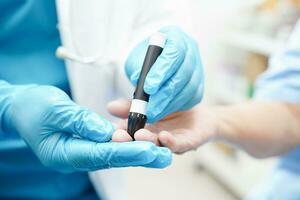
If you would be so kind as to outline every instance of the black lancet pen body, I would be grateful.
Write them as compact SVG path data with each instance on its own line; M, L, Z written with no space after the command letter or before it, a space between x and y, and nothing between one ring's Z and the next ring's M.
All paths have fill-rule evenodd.
M143 64L139 79L133 97L130 110L128 116L128 124L127 131L134 140L134 133L138 130L144 128L147 121L146 110L147 104L149 99L149 95L144 92L144 84L146 77L152 66L162 52L165 44L166 39L163 34L158 32L154 34L150 37L147 52Z

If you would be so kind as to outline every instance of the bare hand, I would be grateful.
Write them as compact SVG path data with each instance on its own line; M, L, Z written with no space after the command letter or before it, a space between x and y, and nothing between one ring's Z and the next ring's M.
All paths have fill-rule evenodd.
M205 143L210 140L213 139L217 131L217 121L213 114L206 108L202 106L198 106L195 108L187 111L174 113L170 115L158 122L154 124L148 124L145 128L140 130L135 133L135 140L150 141L158 145L167 147L176 153L183 153L190 150L195 149L200 145ZM108 108L109 112L114 115L123 119L118 125L118 129L113 135L112 140L116 142L125 142L133 140L126 131L127 125L127 117L130 106L130 101L126 100L119 100L109 103Z

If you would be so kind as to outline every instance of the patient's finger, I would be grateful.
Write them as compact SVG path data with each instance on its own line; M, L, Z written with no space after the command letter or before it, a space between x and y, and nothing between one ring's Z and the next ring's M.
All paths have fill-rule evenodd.
M158 139L162 146L168 147L172 152L177 153L178 151L177 142L176 140L172 134L166 131L163 131L158 134Z
M118 100L112 101L107 104L107 108L109 112L113 115L124 119L128 117L128 113L130 108L131 102L129 100L123 99Z
M127 120L119 120L118 122L114 123L115 127L115 129L118 129L127 130Z
M112 136L112 141L115 142L125 142L132 141L132 139L130 135L124 130L119 129L115 131Z
M140 141L148 141L152 142L157 145L159 145L158 139L158 135L146 129L141 129L137 131L134 136L135 140Z
M185 153L185 152L193 149L193 145L190 139L190 138L185 135L181 134L172 134L172 133L165 131L163 131L158 134L158 140L162 146L167 147L173 152L179 154Z

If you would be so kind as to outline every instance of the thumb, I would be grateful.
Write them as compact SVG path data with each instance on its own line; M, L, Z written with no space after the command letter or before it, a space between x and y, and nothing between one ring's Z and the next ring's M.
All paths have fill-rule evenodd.
M56 114L52 117L51 122L56 129L57 127L59 131L68 132L66 133L74 134L87 139L98 142L106 142L111 140L112 134L114 132L114 128L112 124L107 120L101 116L87 109L72 103L69 105L65 105L56 112L53 112Z
M117 117L122 118L124 119L128 117L128 113L130 109L131 101L124 99L118 99L120 100L111 101L107 106L108 111L113 115Z

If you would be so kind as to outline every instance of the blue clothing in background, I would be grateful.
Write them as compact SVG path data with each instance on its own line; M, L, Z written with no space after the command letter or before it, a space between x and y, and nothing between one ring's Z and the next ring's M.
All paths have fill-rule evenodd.
M299 21L284 51L280 52L271 59L269 69L258 79L256 90L256 99L286 102L300 105L300 21ZM256 200L300 200L300 147L291 151L286 155L282 157L275 168L261 185L251 193L247 199Z
M60 43L59 34L57 28L57 20L55 4L55 0L0 0L0 80L5 80L12 84L25 84L32 83L54 85L69 93L69 87L64 63L55 57L55 50ZM86 173L62 174L44 167L19 136L8 133L0 133L0 199L6 198L49 199L97 199L96 195Z

